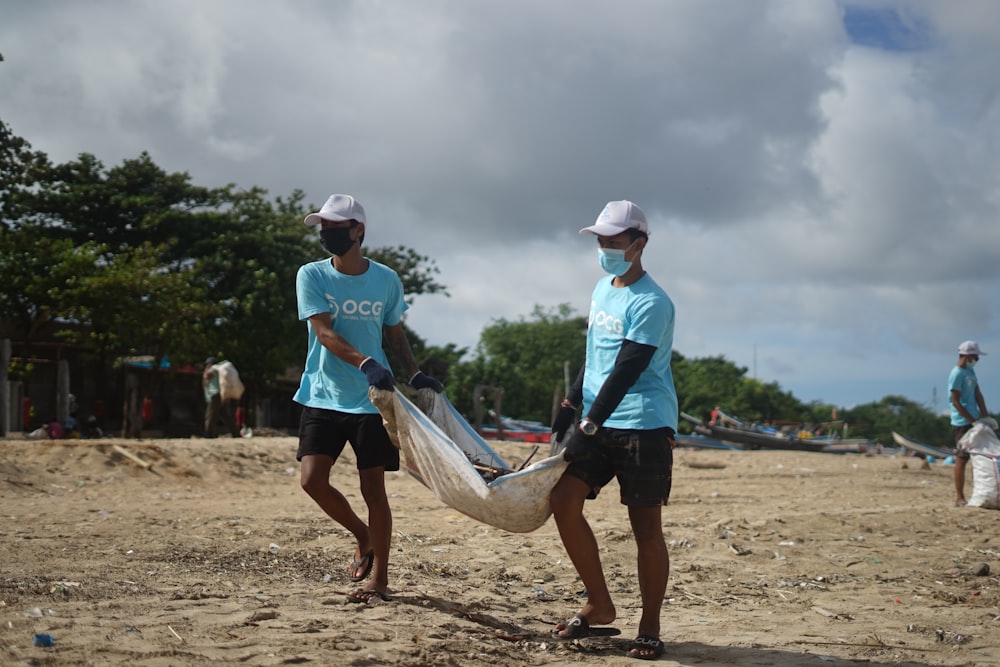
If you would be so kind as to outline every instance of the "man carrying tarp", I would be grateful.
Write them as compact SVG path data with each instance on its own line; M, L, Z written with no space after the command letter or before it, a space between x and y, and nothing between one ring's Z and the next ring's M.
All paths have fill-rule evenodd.
M407 367L411 386L442 392L441 383L419 371L402 326L402 316L407 308L399 275L389 267L364 257L361 248L366 229L365 209L351 195L333 194L319 212L306 216L304 224L319 227L320 243L333 257L305 264L297 272L296 287L299 319L308 321L308 345L304 371L294 400L302 405L297 458L301 463L300 485L328 516L351 532L357 541L356 553L347 571L350 581L361 582L374 572L372 582L348 595L349 602L364 603L377 599L387 599L392 520L384 483L384 472L399 470L400 457L368 395L369 386L391 391L396 387L382 344L384 332L395 356ZM330 471L348 441L354 449L362 494L368 509L368 522L360 519L342 493L330 484Z
M640 261L650 233L644 213L631 201L614 201L607 204L593 225L579 231L597 236L599 263L610 276L599 281L593 292L589 317L585 365L563 403L553 427L559 439L571 427L576 407L582 400L584 417L566 440L565 458L571 463L552 491L551 505L562 541L586 589L588 598L580 613L555 627L555 638L571 639L601 632L594 625L612 623L617 614L605 580L595 536L583 514L585 500L592 499L615 477L619 482L621 503L626 505L637 546L637 569L642 605L637 638L629 645L628 656L649 661L663 655L659 618L669 574L669 558L662 530L661 509L669 500L672 477L672 451L678 416L677 399L670 366L674 326L674 305L669 297L644 270Z

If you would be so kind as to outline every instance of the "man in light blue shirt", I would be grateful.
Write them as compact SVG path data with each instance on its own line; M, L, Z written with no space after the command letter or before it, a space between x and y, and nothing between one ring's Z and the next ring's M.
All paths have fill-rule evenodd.
M956 447L956 463L954 473L954 481L956 492L956 506L966 506L966 500L964 495L965 471L970 455L966 449L957 447L958 442L976 421L989 416L974 370L980 356L986 356L980 349L978 343L972 340L961 343L958 349L959 359L949 376L948 385L951 409L951 419Z
M399 453L386 432L380 415L368 397L369 386L394 391L395 381L382 346L383 332L396 359L405 365L411 387L442 391L441 383L418 370L400 319L407 308L400 279L393 269L364 257L361 250L366 228L365 210L351 195L332 195L320 211L305 217L304 224L319 226L320 243L333 257L305 264L297 271L296 286L299 319L308 322L307 356L300 385L293 399L302 405L297 458L301 463L300 485L328 516L351 532L357 541L354 558L346 570L350 581L361 582L374 572L371 583L348 594L348 602L366 603L374 599L387 599L392 519L385 488L384 472L399 470ZM356 457L361 492L368 509L368 523L358 517L343 494L330 484L330 470L349 441Z
M609 275L599 281L593 291L588 326L585 364L563 402L553 428L559 439L571 428L577 406L582 403L584 417L566 440L565 458L571 463L551 493L552 510L564 545L586 589L588 599L579 613L553 629L557 639L572 639L613 630L592 626L614 622L617 613L605 580L596 539L582 512L586 500L595 498L603 487L617 477L621 503L626 506L637 545L637 569L643 606L636 637L628 648L628 656L652 660L663 654L659 619L669 574L669 558L662 531L661 508L668 502L672 480L672 451L679 412L670 364L674 329L674 306L670 298L642 268L641 258L649 237L648 223L642 210L629 200L609 202L593 225L580 231L597 237L599 263Z

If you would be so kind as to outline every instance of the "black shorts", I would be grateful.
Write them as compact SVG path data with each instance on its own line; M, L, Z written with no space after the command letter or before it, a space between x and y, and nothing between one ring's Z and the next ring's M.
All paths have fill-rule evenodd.
M652 430L629 430L602 428L594 437L598 446L596 455L581 461L574 460L569 465L565 473L583 480L592 490L589 499L595 499L600 490L614 478L618 478L621 503L628 506L647 507L666 505L671 491L672 479L672 449L670 441L675 437L673 429L666 427Z
M356 458L358 470L381 467L388 471L398 471L400 466L400 454L384 427L380 414L355 414L318 408L304 407L300 418L299 443L296 458L300 461L305 455L327 455L336 461L342 452L346 443L350 442Z

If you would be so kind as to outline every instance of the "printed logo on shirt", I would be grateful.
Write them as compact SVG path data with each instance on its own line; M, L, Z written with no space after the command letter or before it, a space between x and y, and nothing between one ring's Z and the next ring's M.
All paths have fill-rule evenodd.
M358 320L374 320L380 317L384 306L384 302L366 300L358 301L350 299L338 303L337 299L331 295L325 294L331 312L331 316L335 321L339 316L345 319Z
M597 304L592 301L589 322L589 326L595 326L616 334L622 334L624 329L623 320L607 313L602 310L594 312L594 308Z

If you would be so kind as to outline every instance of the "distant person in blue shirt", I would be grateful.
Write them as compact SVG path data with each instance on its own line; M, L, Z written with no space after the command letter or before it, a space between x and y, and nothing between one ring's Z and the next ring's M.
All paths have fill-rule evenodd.
M399 470L399 454L383 425L381 416L368 397L369 386L392 391L396 384L382 345L383 331L395 357L406 366L410 386L442 391L441 383L419 371L401 323L406 308L401 280L393 269L362 256L361 246L366 232L365 210L351 195L332 195L319 212L306 216L304 224L318 227L321 244L333 257L302 265L297 273L296 290L299 318L308 322L308 341L305 368L294 400L302 405L297 458L301 463L300 485L328 516L351 532L357 541L355 555L346 572L350 581L361 582L374 572L371 583L348 594L348 601L358 603L387 598L392 519L384 482L384 472ZM355 455L362 494L368 509L368 521L361 520L342 493L330 484L330 470L349 441Z
M954 472L954 480L956 492L956 506L966 506L966 500L964 495L965 471L970 455L967 450L957 447L958 442L976 421L989 416L974 369L980 357L986 354L980 350L978 343L974 341L964 341L958 348L959 360L950 373L948 385L951 409L951 418L956 446L956 464Z
M583 418L566 439L565 458L571 463L550 494L553 514L564 545L588 593L581 612L553 629L556 638L571 639L609 631L591 626L612 623L617 615L603 572L596 539L583 513L585 500L595 498L602 488L617 477L621 503L626 505L637 548L637 569L642 607L636 638L628 647L629 657L654 660L665 650L660 639L660 614L669 574L669 558L662 530L661 512L670 495L672 479L672 452L679 411L671 368L675 308L670 298L644 270L640 259L649 239L648 223L642 210L631 201L614 201L607 204L593 225L580 231L597 236L598 262L609 275L599 281L593 291L588 326L585 364L561 406L553 428L559 439L572 427L577 405L583 404Z

